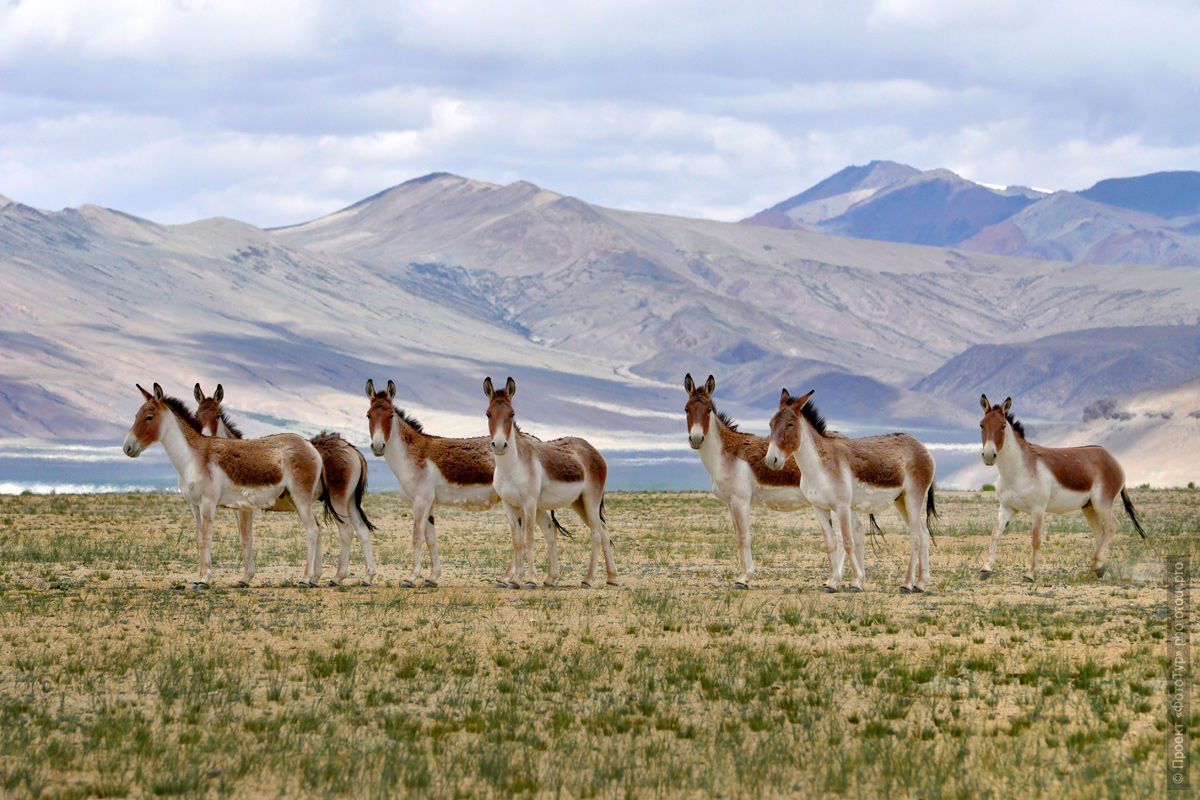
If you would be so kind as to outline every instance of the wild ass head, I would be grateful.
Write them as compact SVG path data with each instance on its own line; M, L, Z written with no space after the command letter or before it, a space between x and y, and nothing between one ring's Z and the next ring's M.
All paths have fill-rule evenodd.
M513 436L515 413L511 402L516 386L513 378L509 376L503 390L494 390L491 378L487 377L484 382L484 394L490 401L486 414L492 449L495 455L501 455L505 453Z

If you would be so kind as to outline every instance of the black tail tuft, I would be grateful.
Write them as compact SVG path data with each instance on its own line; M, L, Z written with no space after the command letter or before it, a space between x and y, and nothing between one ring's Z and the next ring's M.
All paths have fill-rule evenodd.
M601 522L607 524L607 521L604 510L604 499L602 496L599 511L599 515Z
M876 519L874 514L869 514L869 523L871 535L873 536L877 535L883 538L883 532Z
M931 482L927 495L926 508L927 515L926 524L927 529L930 529L930 538L931 542L936 543L931 529L930 523L935 520L939 519L935 501L935 490L936 484Z
M368 519L362 505L362 500L367 487L367 475L365 459L362 464L360 481L356 487L354 496L355 510L361 520L370 533L376 530L375 525Z
M553 510L550 513L550 518L553 526L556 531L570 538L574 538L574 534L572 533L561 524L557 518Z
M339 523L344 522L342 518L333 507L327 481L325 476L324 469L322 469L321 480L321 491L319 497L324 506L324 511L325 521L328 522L331 517Z
M1125 510L1142 539L1146 539L1146 535L1138 519L1134 508L1125 488L1121 489L1121 496Z

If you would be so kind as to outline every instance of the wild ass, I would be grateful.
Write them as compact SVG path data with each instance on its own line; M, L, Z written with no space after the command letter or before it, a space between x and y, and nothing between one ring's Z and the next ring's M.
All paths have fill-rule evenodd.
M617 585L617 571L603 511L603 498L608 466L601 454L585 440L573 436L545 442L520 430L515 423L512 402L516 386L514 378L508 377L504 390L495 390L489 376L484 382L484 392L490 403L486 413L495 465L493 485L513 523L514 560L518 576L525 572L521 559L527 564L526 589L536 588L536 572L533 555L534 534L533 517L539 512L570 506L591 529L592 547L590 565L582 586L589 587L594 580L598 557L603 551L608 585ZM556 542L552 531L547 537L549 567L546 585L553 586L559 577Z
M348 574L350 553L354 536L358 536L363 550L365 565L364 585L371 585L377 570L370 534L375 528L366 516L361 503L367 486L367 461L356 448L337 434L323 431L310 440L321 456L331 506L335 511L341 546L338 569L330 585L341 585ZM197 382L194 387L194 395L198 403L196 417L203 435L242 440L243 435L222 408L223 388L219 383L211 397L206 396ZM248 577L254 575L253 546L253 509L240 509L236 512Z
M768 438L739 431L736 423L715 408L712 398L715 388L715 377L710 375L704 385L696 386L690 373L684 377L684 389L688 396L685 410L690 446L697 451L712 480L713 494L728 505L738 551L738 573L734 588L746 589L755 572L751 549L750 510L755 505L778 511L793 511L808 508L812 505L801 489L801 471L791 460L778 470L768 469L764 460L768 445ZM855 518L854 546L857 550L859 562L863 560L863 536ZM831 566L831 580L835 586L841 576L832 574L834 560L832 552L827 552ZM818 517L825 516L823 527L828 525L828 513L818 511ZM853 585L851 591L861 591L861 580Z
M427 542L430 553L430 573L423 586L437 587L442 567L439 557L433 508L437 504L449 505L473 511L484 511L501 502L493 487L494 460L487 437L461 438L438 437L425 433L420 423L394 405L397 388L393 380L388 381L386 391L376 391L371 379L366 382L366 394L371 403L367 414L373 454L384 458L397 479L400 494L413 505L413 546L412 569L400 586L413 588L419 576L422 546ZM552 522L548 514L540 513L536 520L549 541ZM501 585L516 588L515 556Z
M991 577L1000 538L1017 510L1029 513L1032 519L1032 554L1030 568L1024 577L1028 581L1035 580L1044 521L1046 513L1062 514L1081 509L1094 534L1095 544L1091 568L1098 578L1105 573L1104 556L1117 525L1113 508L1118 494L1136 530L1144 539L1145 535L1126 490L1123 470L1113 456L1101 446L1054 448L1035 445L1026 441L1024 427L1011 413L1011 397L999 405L991 405L986 395L981 395L980 404L985 414L981 421L982 459L987 466L997 465L999 473L995 486L999 509L986 560L980 571L980 578Z
M127 456L136 457L154 442L161 442L178 474L181 493L189 501L197 526L200 560L198 586L207 586L211 579L212 522L216 508L295 510L306 531L307 554L302 586L314 586L321 572L320 531L311 506L321 498L328 512L333 513L325 489L321 458L313 444L296 434L278 434L257 439L222 439L203 436L193 415L178 399L164 395L162 388L155 382L152 394L137 386L146 400L138 410L122 447ZM240 585L247 585L251 576L245 573Z
M859 438L836 437L827 433L825 421L811 402L813 391L795 399L784 389L781 394L779 409L770 422L770 442L766 457L768 467L779 470L793 458L802 472L801 489L815 507L831 514L830 524L839 531L847 553L850 549L854 511L874 514L894 504L910 529L911 557L906 579L900 590L904 593L923 592L929 577L929 517L936 517L934 494L935 462L926 448L911 435L899 433ZM837 555L833 579L841 574L841 551L836 551L833 527L825 527L826 548ZM863 571L861 560L854 553L853 564L857 584ZM826 583L826 591L836 591L836 583ZM927 518L921 519L922 504Z

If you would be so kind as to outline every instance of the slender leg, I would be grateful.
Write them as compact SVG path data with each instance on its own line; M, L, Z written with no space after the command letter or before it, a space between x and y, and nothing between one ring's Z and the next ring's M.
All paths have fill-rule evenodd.
M312 510L311 504L307 504L301 501L296 501L296 510L306 532L307 555L305 573L301 582L301 586L316 586L322 570L322 553L321 532Z
M205 586L209 585L211 580L211 560L212 526L215 509L215 504L202 501L197 511L197 516L199 524L197 532L200 559L198 585Z
M995 559L1001 537L1015 514L1015 510L1003 504L999 506L997 522L993 530L990 544L986 559L980 571L980 578L989 578L993 572Z
M1041 509L1032 513L1032 548L1031 563L1029 571L1025 574L1025 580L1032 582L1036 577L1038 566L1038 555L1041 543L1041 539L1045 515L1045 510Z
M601 547L605 563L607 585L618 586L618 574L615 562L615 557L607 525L601 518L599 513L600 503L597 503L594 512L594 522L600 535ZM753 565L751 561L750 566L750 574L753 574Z
M435 520L434 516L431 513L427 518L427 523L425 537L429 548L430 554L431 566L430 577L425 581L424 586L429 587L436 587L440 579L441 568L441 561L438 553Z
M854 538L856 519L849 505L837 508L837 533L840 533L842 548L837 577L840 584L843 574L843 570L846 557L849 557L854 577L852 588L861 589L863 578L863 568L856 556Z
M865 535L861 521L857 515L851 515L852 531L853 540L852 545L852 552L848 551L854 571L854 581L850 587L850 591L862 591L865 580Z
M337 522L340 544L340 550L337 570L334 577L331 581L331 585L341 586L349 571L349 564L354 536L354 532L349 515L349 508L345 507L337 510L342 517L342 521Z
M368 586L372 585L374 577L377 572L377 565L373 550L371 533L359 508L356 503L351 512L355 530L359 538L364 557L365 567L365 575L362 583Z
M238 527L242 545L243 553L244 571L239 586L248 587L255 573L255 568L253 548L253 509L239 509L236 513Z
M825 591L831 593L837 590L835 551L837 550L836 539L832 524L831 512L827 509L814 507L814 512L822 529L825 550L829 566L829 576L824 585Z
M412 563L410 573L402 581L400 585L404 588L411 588L415 586L420 570L421 550L427 538L426 527L431 516L431 511L433 503L431 498L421 496L413 498Z
M536 568L534 557L536 524L538 510L535 502L527 503L521 511L525 557L527 566L525 586L526 589L537 589Z
M559 567L557 549L557 531L551 519L549 511L538 511L537 525L542 529L547 548L548 566L548 571L545 583L546 587L553 587L558 583Z
M738 497L730 500L729 507L734 529L736 545L738 550L739 573L735 581L735 588L748 588L749 582L755 571L751 547L751 534L749 521L750 511L750 504L748 499Z
M1082 510L1094 534L1095 547L1092 561L1091 568L1096 577L1103 577L1105 570L1105 556L1107 548L1115 532L1117 524L1110 509L1107 513L1097 511L1093 504L1085 505Z
M500 588L517 588L516 582L520 569L520 556L522 549L521 526L521 520L518 510L513 506L507 503L502 503L509 522L513 545L513 554L508 568L503 579L499 583Z

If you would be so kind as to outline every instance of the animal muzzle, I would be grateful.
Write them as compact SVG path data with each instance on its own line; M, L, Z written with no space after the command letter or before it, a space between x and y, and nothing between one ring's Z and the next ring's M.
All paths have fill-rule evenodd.
M780 470L786 463L787 457L778 449L774 443L771 443L765 456L764 461L767 467L772 470Z
M990 466L995 464L997 457L997 451L994 445L989 444L984 447L981 453L981 458L985 465Z
M703 434L693 433L689 435L689 444L692 449L699 450L703 444L704 438Z
M382 436L373 436L370 443L371 450L376 457L383 456L386 446L386 442Z
M124 453L130 457L138 457L144 448L140 441L130 433L126 438L122 448Z
M491 440L491 447L495 455L502 455L506 452L508 445L508 439L496 438Z

